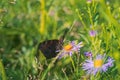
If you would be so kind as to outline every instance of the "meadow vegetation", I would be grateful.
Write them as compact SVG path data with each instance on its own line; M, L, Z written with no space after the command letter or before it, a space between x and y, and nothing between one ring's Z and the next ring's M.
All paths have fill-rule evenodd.
M120 37L120 0L0 0L0 80L119 80L120 78ZM69 44L65 49L70 50L72 45L72 50L70 55L66 56L62 55L62 58L58 59L55 58L51 59L46 59L43 54L39 50L39 56L36 57L38 44L43 41L47 40L60 39L64 32L66 28L70 29L65 37L63 47ZM71 41L74 41L74 47L71 42ZM82 41L82 45L78 44ZM65 53L63 49L64 54Z

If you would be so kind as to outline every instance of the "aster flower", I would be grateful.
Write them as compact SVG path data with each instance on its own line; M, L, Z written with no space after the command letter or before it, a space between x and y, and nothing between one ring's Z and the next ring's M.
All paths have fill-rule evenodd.
M81 42L77 44L76 45L75 41L73 41L68 44L69 45L64 46L62 50L56 51L59 52L60 52L60 54L58 58L61 59L63 57L67 56L68 55L73 56L71 55L75 52L79 52L81 47L83 46L82 42Z
M83 70L87 71L87 74L93 74L94 75L98 73L99 72L105 72L109 69L108 68L113 66L113 64L114 60L111 58L110 57L105 60L105 55L97 55L95 59L90 58L90 59L84 61L86 62L84 62L82 67L83 69Z
M91 37L95 37L97 33L95 32L97 31L91 30L90 29L89 34Z
M92 52L86 52L83 54L87 57L92 57Z

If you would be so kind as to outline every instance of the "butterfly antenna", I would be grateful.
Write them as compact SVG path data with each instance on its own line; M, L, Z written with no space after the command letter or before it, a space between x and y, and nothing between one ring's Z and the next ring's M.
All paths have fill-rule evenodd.
M67 30L66 28L63 35L62 38L64 41L64 39L67 34L69 30L68 27Z

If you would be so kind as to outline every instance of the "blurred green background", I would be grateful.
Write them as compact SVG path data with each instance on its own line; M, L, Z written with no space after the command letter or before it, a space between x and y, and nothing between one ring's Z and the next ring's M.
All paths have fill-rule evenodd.
M115 63L116 67L114 72L112 73L115 75L109 75L108 79L109 78L110 78L114 80L118 80L120 77L119 78L120 70L120 63L119 65L120 59L120 6L120 0L0 0L0 62L0 80L29 80L28 78L29 74L33 74L36 73L36 68L34 67L35 63L34 59L35 57L37 46L41 41L52 39L59 39L62 34L63 36L64 29L68 28L72 25L74 26L73 28L66 37L66 40L75 40L82 41L85 43L84 47L81 51L81 53L85 52L86 51L93 51L101 53L105 53L110 56L111 56L115 59ZM95 30L98 32L96 40L93 43L89 34L89 30ZM63 74L61 73L57 73L58 78L61 80L65 79L66 80L66 76L62 76L61 79L59 75ZM74 79L79 79L82 74L81 72L76 76L80 76L78 77L69 79L71 80ZM54 79L58 79L55 77L51 77L51 79L48 75L46 78L48 80ZM76 73L72 73L72 77L76 77L75 76ZM96 44L95 48L94 49L93 44ZM105 77L106 80L108 78L106 77ZM104 79L103 77L102 80Z

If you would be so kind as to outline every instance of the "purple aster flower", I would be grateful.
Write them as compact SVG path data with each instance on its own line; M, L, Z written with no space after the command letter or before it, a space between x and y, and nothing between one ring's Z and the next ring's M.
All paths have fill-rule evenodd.
M96 35L96 31L92 30L90 32L89 30L89 34L91 37L95 37Z
M84 61L86 62L84 62L82 67L83 69L83 70L87 71L87 74L93 74L94 75L98 73L99 72L105 72L109 69L108 68L113 66L113 64L114 60L111 58L110 57L105 60L105 55L97 55L95 59L90 58L90 59Z
M77 44L76 45L75 41L73 41L68 44L69 45L64 46L62 50L56 51L59 52L60 52L60 54L58 58L61 59L63 57L67 56L68 55L73 56L71 55L75 52L79 52L81 47L83 47L83 46L82 42L81 42Z
M92 57L92 52L86 52L83 54L87 57Z

